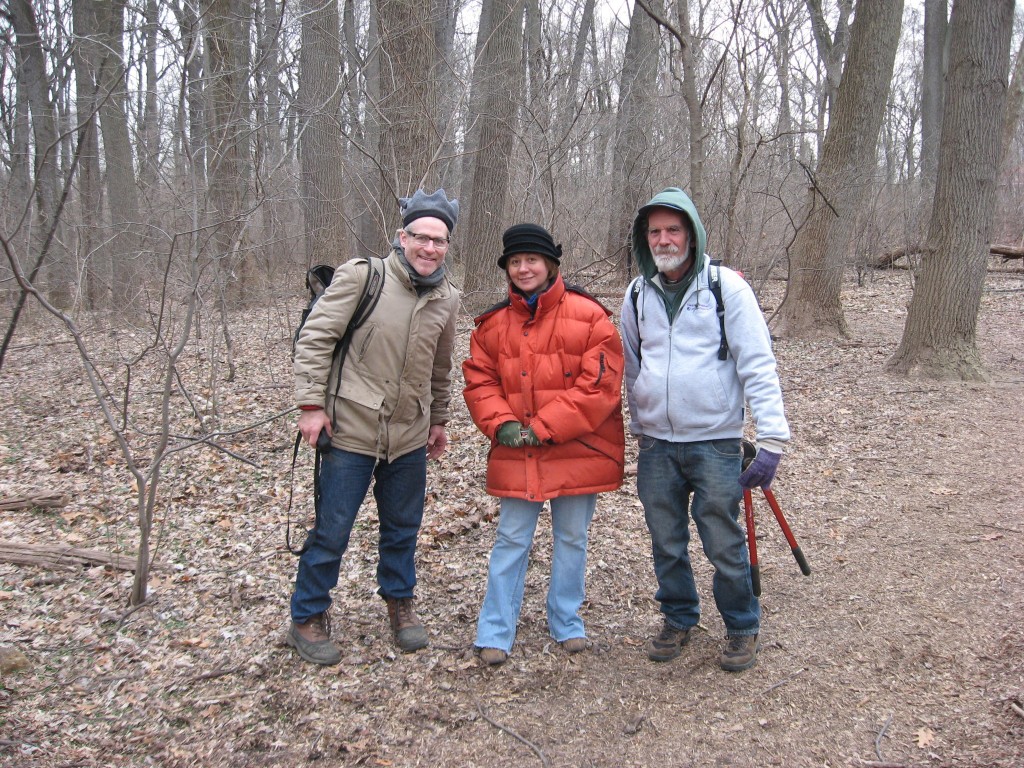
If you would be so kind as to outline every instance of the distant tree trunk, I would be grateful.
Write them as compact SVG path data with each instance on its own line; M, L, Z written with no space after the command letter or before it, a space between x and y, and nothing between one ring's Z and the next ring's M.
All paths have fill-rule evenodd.
M380 35L380 114L379 161L381 165L381 202L389 235L398 222L397 198L412 193L418 187L432 188L437 186L440 174L436 156L443 140L443 129L438 122L438 92L433 77L435 62L435 19L431 12L431 5L421 0L377 0Z
M900 31L903 0L879 0L871 4L871 12L858 13L853 22L849 49L838 96L825 140L821 158L808 194L806 219L798 231L791 250L788 295L780 313L782 333L788 337L799 338L846 336L847 329L841 306L841 282L855 221L861 205L867 178L874 172L878 137L884 114Z
M887 366L894 372L941 379L982 380L986 375L976 343L976 326L988 259L995 188L1001 154L1014 0L954 0L950 21L951 41L935 198L927 243L900 345Z
M103 215L102 179L99 159L98 114L98 85L96 81L97 63L103 59L98 43L96 19L92 0L78 0L72 6L75 43L73 54L76 85L76 110L79 122L80 156L78 170L78 187L81 222L79 227L78 246L82 266L84 292L83 305L91 309L109 305L109 262L102 257L106 250L99 247L104 238L99 234Z
M618 268L621 276L628 277L631 271L629 240L630 227L636 211L646 193L650 192L650 171L653 161L649 154L655 86L657 81L658 55L660 45L658 25L638 3L634 3L623 63L612 175L610 210L611 214L605 253ZM662 0L646 0L656 14L662 13Z
M351 256L343 207L344 189L343 173L344 155L340 126L342 91L339 87L342 68L339 38L339 17L337 0L303 0L298 109L301 127L300 149L307 265L322 263L336 266Z
M49 253L42 253L43 243L52 229L59 226L56 214L59 192L58 169L58 135L55 109L50 96L45 56L31 0L11 0L9 7L10 20L15 33L22 78L19 83L25 86L30 111L34 146L34 165L36 216L38 227L32 252L38 255L47 276L49 301L60 307L68 307L73 299L73 289L77 281L76 269L70 258L70 254L62 247L63 237L53 237Z
M683 80L682 85L682 95L688 114L690 167L689 194L698 211L703 208L703 170L706 157L704 138L706 130L702 103L698 94L697 71L695 62L700 60L700 52L692 32L689 9L689 0L677 0L677 12L680 34L685 42L681 46L680 57Z
M853 11L854 0L838 0L838 18L834 35L830 33L821 0L805 0L811 19L813 33L818 53L826 74L826 84L820 95L818 113L820 129L818 133L818 157L823 154L823 144L825 136L824 124L833 111L840 84L844 61L850 41L849 26L849 18Z
M779 84L779 105L778 132L783 150L782 164L786 167L791 167L796 159L796 149L790 100L792 96L790 90L792 50L791 31L796 25L796 4L788 5L784 0L774 2L768 2L765 6L766 18L775 34L776 39L773 50L773 57Z
M465 266L464 297L471 309L482 309L493 300L499 276L493 263L501 250L501 236L506 224L505 215L510 196L510 160L517 128L517 117L522 95L523 0L485 0L490 7L485 15L492 26L479 28L485 43L474 68L474 90L481 94L481 112L473 117L479 122L479 146L473 162L472 199L465 199L466 210L464 227L459 234L460 255Z
M1024 38L1022 38L1016 55L1016 60L1007 98L1006 115L1004 119L1002 139L1001 165L1005 165L1009 156L1013 140L1020 125L1022 113L1024 106Z
M123 49L125 0L94 0L100 32L100 41L105 54L99 68L100 97L102 101L99 111L106 167L106 185L112 231L109 245L112 262L114 307L129 308L138 300L142 273L140 239L141 218L134 164L133 143L130 137L125 106L124 66Z
M943 112L943 85L945 77L948 35L948 0L924 0L924 32L921 95L921 151L922 211L922 228L932 207L939 154L939 143ZM921 238L926 239L926 234L922 230Z
M144 105L140 166L140 187L151 195L157 186L160 160L160 118L157 99L158 95L158 66L157 57L159 22L159 10L157 0L145 0L144 58L146 82Z

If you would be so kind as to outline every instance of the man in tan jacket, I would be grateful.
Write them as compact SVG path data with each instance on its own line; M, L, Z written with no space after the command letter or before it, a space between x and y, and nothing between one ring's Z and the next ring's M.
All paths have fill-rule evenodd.
M323 429L331 436L331 450L323 454L320 478L321 497L319 518L299 561L287 640L304 660L325 666L339 663L342 652L331 639L327 613L354 521L372 478L379 519L378 592L385 600L395 641L402 651L415 651L428 645L427 633L414 611L415 545L423 514L427 459L440 458L447 446L446 425L451 394L451 368L459 295L445 275L444 260L458 215L459 205L440 189L429 195L420 190L400 201L403 223L390 254L385 257L384 283L375 310L354 333L341 372L333 358L336 341L344 334L359 301L367 275L365 263L358 259L339 266L331 284L315 305L297 340L294 364L296 401L302 412L297 427L312 446Z

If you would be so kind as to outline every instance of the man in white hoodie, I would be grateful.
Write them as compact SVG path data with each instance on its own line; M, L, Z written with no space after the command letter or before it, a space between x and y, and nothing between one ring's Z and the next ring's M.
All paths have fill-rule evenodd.
M666 188L638 210L632 233L632 253L640 274L627 290L621 318L630 431L639 441L637 484L651 538L663 627L645 646L649 659L666 662L678 657L700 615L700 605L689 558L689 515L694 519L704 551L714 567L713 594L728 635L719 663L727 672L747 669L755 664L760 628L760 604L753 592L744 531L738 520L743 488L770 487L789 434L769 331L751 288L740 275L724 267L712 267L705 251L706 233L691 199L678 188ZM741 446L746 405L751 411L756 428L757 455L743 471ZM717 300L710 286L717 275L725 314L720 319Z

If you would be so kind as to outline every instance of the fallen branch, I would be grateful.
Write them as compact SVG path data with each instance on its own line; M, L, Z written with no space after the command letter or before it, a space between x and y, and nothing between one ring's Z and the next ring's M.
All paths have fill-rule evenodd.
M23 565L32 565L52 569L73 569L77 567L99 565L125 571L135 571L136 557L132 555L105 552L100 550L81 549L65 545L35 545L12 541L0 540L0 562Z
M760 694L763 696L791 681L801 674L806 671L806 668L801 668L792 674L770 686Z
M875 743L875 752L880 761L884 760L881 753L881 742L884 737L887 730L892 721L892 715L890 715L879 731ZM877 765L875 768L879 768Z
M0 511L11 511L25 509L63 507L66 503L66 498L61 494L45 491L36 491L26 495L0 500Z
M546 768L550 768L550 762L544 752L531 742L510 729L498 723L489 717L485 712L481 704L477 701L477 705L480 716L487 722L499 730L508 734L530 748L541 759L542 763Z
M1024 710L1014 702L1010 702L1010 707L1016 714L1022 718L1024 718Z

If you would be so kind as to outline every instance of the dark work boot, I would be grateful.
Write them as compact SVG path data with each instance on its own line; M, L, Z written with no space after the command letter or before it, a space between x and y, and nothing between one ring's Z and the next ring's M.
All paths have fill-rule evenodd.
M753 667L756 662L756 656L758 648L758 635L731 635L727 637L727 643L722 653L720 663L723 670L728 671L742 671Z
M300 623L293 621L286 638L287 644L295 648L300 657L311 663L328 666L337 665L341 660L341 653L339 648L330 638L330 626L327 613L325 612L309 618L306 622Z
M413 598L385 598L391 627L396 644L404 652L412 652L426 647L429 642L427 632L415 612Z

